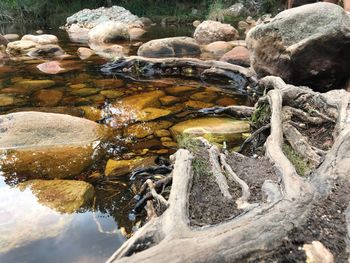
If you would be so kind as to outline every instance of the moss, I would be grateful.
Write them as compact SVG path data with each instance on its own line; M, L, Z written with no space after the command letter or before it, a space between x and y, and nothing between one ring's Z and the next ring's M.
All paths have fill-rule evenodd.
M266 103L258 106L254 112L251 118L252 126L255 128L261 127L262 126L268 124L270 120L271 112L270 107L268 103Z
M285 144L282 145L282 149L284 153L286 156L294 166L297 172L300 176L304 176L308 174L311 170L307 162L297 153L294 150L290 145L285 143Z

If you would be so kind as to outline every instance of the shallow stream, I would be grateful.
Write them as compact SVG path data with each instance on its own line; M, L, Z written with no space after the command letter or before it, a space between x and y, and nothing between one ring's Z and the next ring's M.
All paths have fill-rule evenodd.
M142 94L161 90L174 101L167 105L160 105L159 109L171 111L160 120L171 122L171 126L182 121L196 117L198 109L215 106L240 105L251 105L252 102L248 96L234 90L224 89L217 85L209 84L192 79L167 78L143 81L134 81L127 78L101 75L100 68L106 61L98 57L82 61L76 55L76 49L82 45L70 42L65 31L45 30L45 33L54 33L60 40L60 46L71 56L62 62L67 71L56 75L49 75L41 72L35 67L44 61L34 60L7 60L0 68L0 101L13 101L0 107L0 114L22 111L41 111L68 114L89 119L112 127L116 135L103 147L107 157L95 163L89 170L73 179L89 181L94 186L96 195L93 204L87 208L75 213L61 213L52 207L45 206L30 189L18 189L17 184L25 179L13 174L4 174L0 166L0 262L58 262L62 263L75 262L104 262L141 224L143 217L130 218L129 214L135 204L134 196L137 191L135 183L129 180L128 175L108 178L104 177L105 164L108 159L123 160L139 157L160 156L167 158L178 149L174 140L163 140L152 133L146 136L136 136L130 133L129 127L134 124L129 119L123 122L123 118L106 118L106 111L113 112L116 116L123 114L118 107L118 101L131 96L138 95L142 98ZM192 28L165 28L155 27L146 35L144 40L179 35L191 35ZM16 83L25 80L53 80L54 84L47 88L34 91L16 88ZM32 33L34 29L20 29L13 27L1 27L2 33ZM147 126L147 120L138 124Z

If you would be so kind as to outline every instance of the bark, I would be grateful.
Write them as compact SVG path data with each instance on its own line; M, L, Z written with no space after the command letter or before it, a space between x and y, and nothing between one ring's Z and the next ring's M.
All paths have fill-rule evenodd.
M349 180L350 168L350 109L349 105L350 95L344 91L340 91L323 94L317 93L305 88L286 85L280 78L272 77L265 77L260 84L270 90L265 99L269 104L271 111L270 123L271 127L271 132L265 144L265 154L274 165L280 180L278 184L268 180L263 183L262 190L268 199L253 205L246 205L250 194L246 183L234 174L234 167L229 167L225 160L225 156L219 154L215 148L207 147L207 151L212 153L208 161L220 176L221 182L225 182L227 173L239 184L242 190L241 203L245 204L240 215L225 222L200 228L190 226L189 222L188 199L194 172L192 164L194 156L189 150L179 149L173 157L174 169L172 173L173 182L167 209L161 216L152 219L131 238L107 261L110 262L243 262L268 252L279 246L289 231L305 223L314 205L329 195L334 184L340 180ZM330 150L326 152L323 161L316 159L321 164L309 177L303 178L298 175L295 168L282 151L285 133L284 124L291 120L284 115L283 106L289 106L298 110L291 110L299 116L298 109L308 113L311 107L317 112L316 117L326 121L332 120L337 123L334 133L334 143ZM294 141L301 140L303 147L311 147L304 138L288 138ZM302 113L301 121L309 121L309 117ZM346 216L349 228L349 209L347 209ZM217 167L221 160L222 167Z

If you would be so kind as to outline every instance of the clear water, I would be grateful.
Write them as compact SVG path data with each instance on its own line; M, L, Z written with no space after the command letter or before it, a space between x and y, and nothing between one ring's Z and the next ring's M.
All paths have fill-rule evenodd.
M93 184L96 194L95 201L92 207L78 213L68 214L62 214L41 204L35 195L29 189L21 190L16 186L20 179L15 177L5 177L0 169L0 262L58 262L62 263L79 262L104 262L126 239L139 226L144 216L140 215L134 221L130 221L128 215L135 203L133 198L137 189L137 182L130 182L128 176L108 179L92 180L91 175L96 173L103 174L105 164L108 158L121 159L126 159L137 156L147 156L162 155L166 157L176 151L176 147L165 147L159 139L153 136L142 139L132 138L125 132L129 124L113 125L118 135L105 146L106 158L95 164L88 171L73 179L86 180ZM168 87L183 85L195 87L193 91L179 95L179 101L176 105L176 113L165 119L175 123L191 118L198 109L185 106L192 94L207 91L215 93L217 97L209 105L225 105L225 99L236 104L251 105L250 98L233 90L222 89L218 86L189 79L166 78L150 81L137 82L121 78L123 85L117 89L124 94L117 98L111 98L101 97L101 91L116 89L112 87L99 87L94 84L96 80L106 79L98 70L106 61L97 57L82 62L76 55L76 50L80 45L70 42L64 31L48 30L44 32L56 34L60 40L60 46L73 56L63 62L72 70L65 73L53 75L44 74L35 67L43 61L18 61L6 60L0 68L0 93L15 98L19 103L4 107L0 107L0 114L5 114L11 112L28 110L70 113L80 111L80 106L91 106L102 110L111 105L115 105L121 98L156 90L164 90ZM45 106L39 103L34 94L24 94L14 91L8 92L8 88L13 87L17 81L23 79L29 79L33 80L44 79L54 80L56 84L48 89L61 92L63 96L55 105ZM174 27L166 28L154 27L146 34L143 40L180 35L192 35L192 28ZM87 95L74 95L70 86L76 84L84 84L95 89L95 93ZM7 26L0 26L0 32L5 33L32 33L36 28L22 28ZM202 107L209 106L206 101ZM136 51L131 50L131 54Z

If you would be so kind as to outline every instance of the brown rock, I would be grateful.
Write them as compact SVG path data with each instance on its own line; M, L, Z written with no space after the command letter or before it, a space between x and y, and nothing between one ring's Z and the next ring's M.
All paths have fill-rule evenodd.
M180 100L180 98L173 96L164 96L159 99L161 104L165 106L170 106L175 104L179 102Z
M144 138L148 136L153 134L155 130L161 129L165 129L169 128L172 124L171 122L167 121L153 121L155 122L139 123L132 125L130 125L126 130L125 135L128 136L132 136L138 138Z
M228 42L222 41L216 41L204 46L203 45L202 51L208 53L214 57L220 57L224 54L231 50L232 50L232 46Z
M196 100L204 102L211 102L215 100L218 96L219 95L215 92L211 91L202 91L204 92L199 92L192 95L190 97L191 100Z
M42 106L46 107L55 106L60 102L63 96L63 95L62 91L58 90L52 90L42 89L44 90L40 90L35 93L34 94L34 100L36 101L38 106Z
M165 89L165 90L168 94L177 96L181 96L192 91L196 90L197 88L198 87L190 86L173 86Z
M143 168L154 165L155 163L155 157L149 157L143 158L137 157L137 158L129 160L117 160L109 159L106 165L105 172L105 176L109 177L112 176L120 176L125 175L131 173L134 169L139 168Z
M229 63L238 65L246 67L249 67L250 65L250 53L248 49L242 46L237 46L230 51L224 54L220 59L220 61L228 62Z

